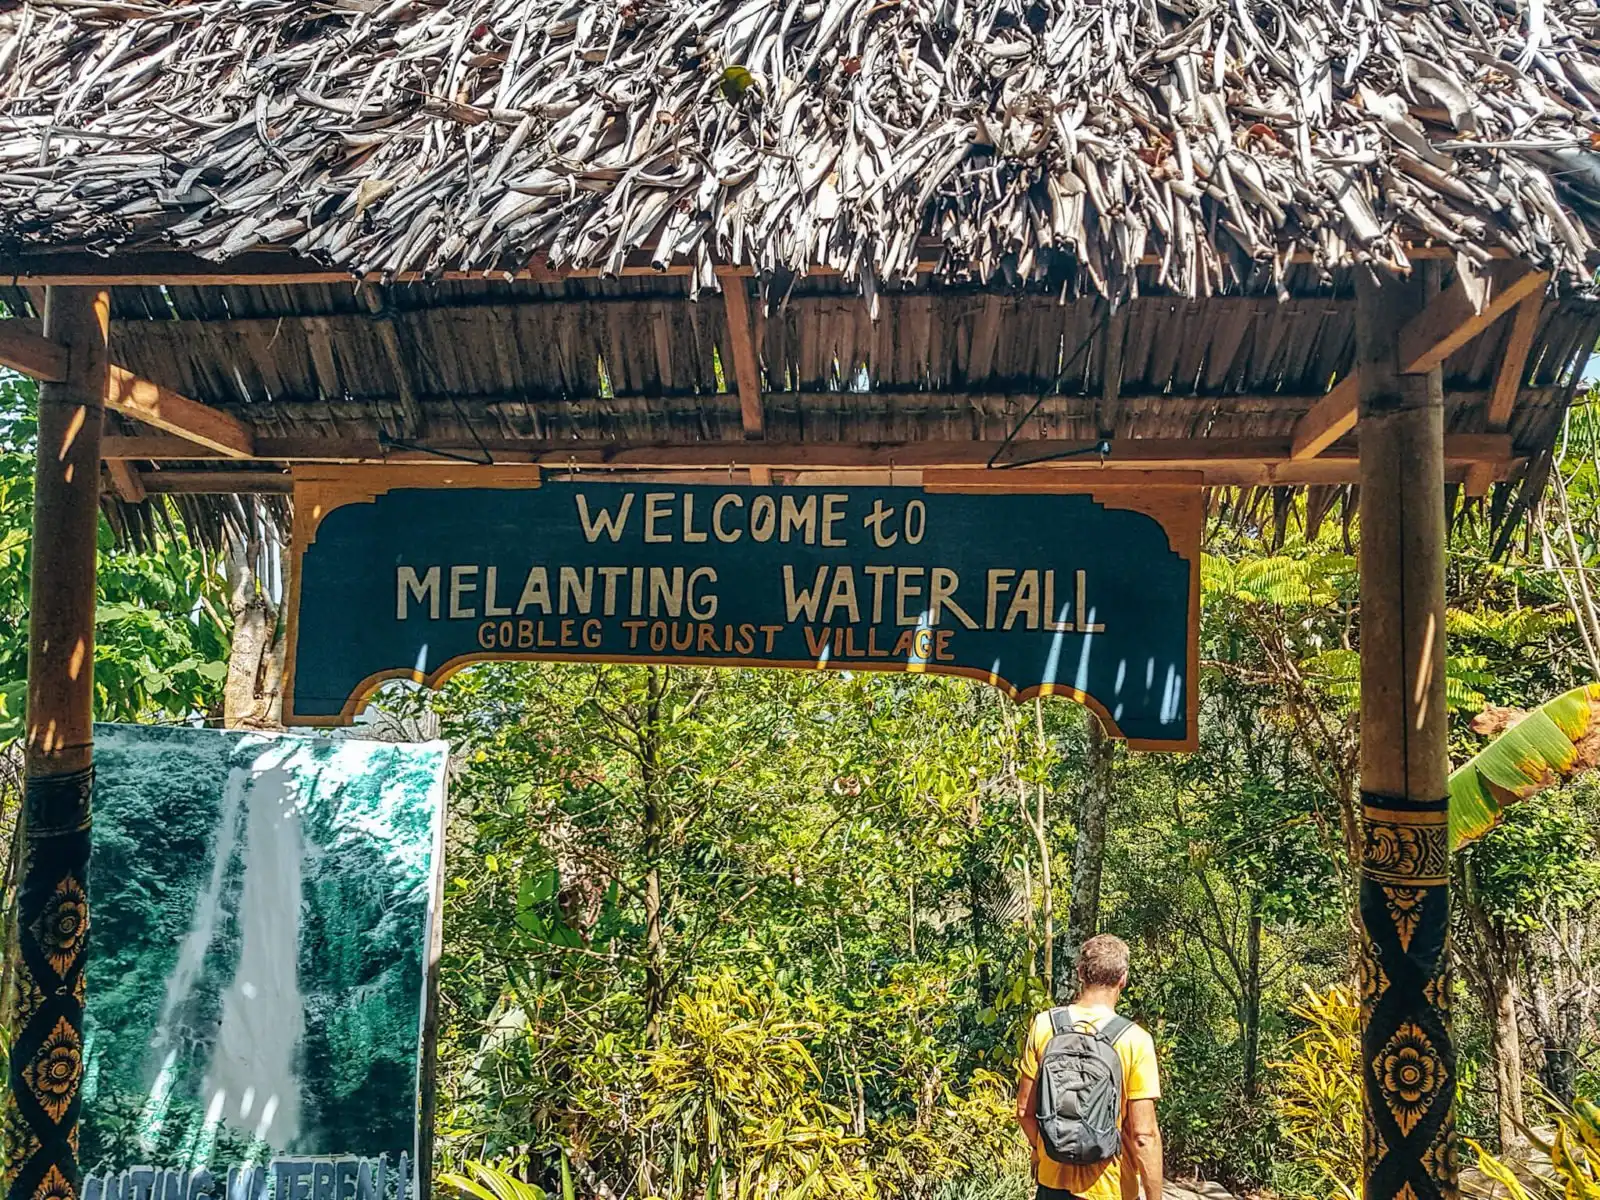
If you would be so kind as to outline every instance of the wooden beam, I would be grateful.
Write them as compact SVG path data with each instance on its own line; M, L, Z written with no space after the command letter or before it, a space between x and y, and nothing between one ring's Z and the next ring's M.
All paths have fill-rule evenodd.
M1518 325L1496 384L1490 406L1502 405L1506 416L1491 429L1504 429L1516 399L1522 371L1538 327L1538 315L1548 274L1525 270L1497 288L1491 275L1463 270L1453 285L1435 298L1421 313L1409 320L1399 336L1401 361L1408 373L1423 373L1440 366L1456 351L1490 327L1509 310L1516 308ZM1358 367L1302 416L1295 429L1292 457L1298 461L1316 457L1355 428L1361 383ZM1505 394L1507 369L1515 380ZM1519 352L1520 356L1514 368L1508 364ZM1531 307L1533 316L1524 315Z
M1315 458L1355 429L1360 389L1359 375L1351 374L1342 380L1298 420L1293 432L1291 458L1297 461Z
M554 469L639 473L685 471L726 478L729 471L748 472L753 484L770 484L773 472L899 472L903 478L929 467L985 467L997 444L971 441L877 443L873 444L747 442L671 444L491 442L488 447L500 465L541 464ZM1031 459L1068 454L1043 465L1085 472L1134 469L1198 471L1215 487L1351 483L1357 479L1357 454L1347 443L1313 460L1293 460L1289 438L1245 439L1134 439L1115 442L1108 465L1085 453L1095 442L1028 442L1017 447L1017 454ZM263 438L257 441L258 460L281 463L384 464L422 469L451 467L452 461L419 451L384 453L375 441ZM1449 436L1444 450L1453 481L1462 481L1473 464L1484 464L1494 479L1505 478L1520 464L1509 435ZM176 438L105 438L103 454L126 460L181 461L201 457ZM163 489L172 491L174 476L189 487L192 481L181 471L167 470L143 476L148 489L154 476L164 477ZM197 472L202 484L215 489L219 472ZM995 471L998 479L1030 468ZM470 453L477 447L461 445L452 452Z
M1462 267L1451 287L1438 294L1422 311L1408 321L1398 335L1399 361L1405 374L1422 374L1441 366L1454 353L1494 324L1498 319L1530 297L1542 294L1548 283L1549 273L1523 269L1508 279Z
M1467 496L1476 499L1487 495L1489 488L1496 479L1495 472L1490 464L1476 461L1469 466L1464 483L1464 489Z
M744 279L719 270L729 335L727 349L731 357L745 435L749 440L764 437L764 412L758 362L754 345L752 323Z
M1508 425L1527 373L1528 359L1539 328L1543 306L1543 294L1538 293L1525 298L1516 309L1512 327L1491 394L1487 414L1487 428L1497 431L1504 430Z
M24 328L17 319L0 320L0 365L43 382L63 382L67 376L69 352L65 346Z
M117 459L105 459L104 464L113 490L120 500L130 504L143 502L147 497L146 491L137 472L129 460Z
M137 376L125 368L112 363L109 367L104 406L232 458L250 458L253 452L253 439L249 430L234 418ZM66 381L69 354L65 346L9 320L0 321L0 364L49 384Z
M359 276L351 270L330 266L282 249L256 248L219 262L176 250L124 250L109 256L80 250L35 251L0 257L0 281L35 285L124 286L347 285ZM520 271L449 271L428 276L421 272L371 273L359 277L383 283L398 283L513 279L534 282L556 282L571 278L691 275L699 268L692 262L673 262L659 267L649 252L630 254L619 272L596 268L556 268L541 254ZM937 269L945 252L936 242L928 241L919 249L918 273L929 273ZM1407 258L1418 261L1452 257L1448 247L1420 244L1406 247ZM1292 265L1318 262L1317 255L1296 251L1287 260ZM725 266L718 270L749 277L755 273L750 266ZM1163 258L1153 255L1141 259L1141 267L1161 266ZM838 275L835 269L812 267L809 275ZM1508 258L1510 253L1496 246L1488 251L1496 259Z
M1112 436L1120 424L1121 410L1121 389L1124 366L1128 308L1124 304L1108 319L1103 335L1102 371L1103 375L1100 400L1096 413L1096 428L1102 436Z
M245 459L254 456L254 439L250 430L235 418L146 380L141 379L122 367L113 365L110 369L106 407L196 444L216 451L226 457Z
M293 494L293 481L291 475L280 471L223 469L206 471L161 470L144 473L138 477L144 489L151 494Z

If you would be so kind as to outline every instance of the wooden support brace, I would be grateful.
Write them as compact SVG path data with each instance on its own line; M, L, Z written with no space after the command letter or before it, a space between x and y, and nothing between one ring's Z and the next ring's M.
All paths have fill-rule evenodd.
M1503 430L1516 399L1529 350L1536 335L1543 292L1549 278L1546 272L1524 271L1505 281L1463 262L1454 285L1437 296L1402 328L1399 336L1400 360L1406 374L1422 374L1440 367L1452 355L1514 308L1517 312L1517 324L1491 400L1491 430ZM1298 461L1316 457L1355 428L1361 383L1359 366L1300 419L1294 431L1292 457ZM1492 420L1495 412L1505 413L1497 426Z
M120 500L126 503L140 503L148 497L139 474L134 469L130 461L121 459L105 459L104 464L113 490Z
M727 347L732 363L745 435L750 440L764 437L764 415L759 368L754 345L751 317L744 278L719 270L729 334Z
M1401 329L1398 340L1400 363L1405 374L1422 374L1441 366L1449 357L1531 296L1541 295L1549 280L1549 273L1524 270L1507 280L1462 261L1454 284L1439 294Z
M142 378L123 367L110 365L105 401L105 407L232 458L250 458L254 452L252 431L234 418ZM65 345L5 321L0 321L0 364L45 383L58 383L67 380L68 350Z
M1543 305L1543 293L1536 293L1523 300L1516 309L1512 328L1490 398L1486 426L1492 431L1503 431L1508 425L1527 372L1529 356L1539 327Z
M108 408L231 458L245 459L254 456L254 437L250 430L233 417L192 400L169 389L140 378L120 366L112 365L105 404Z
M1354 429L1357 421L1360 390L1359 374L1350 374L1343 379L1299 419L1293 432L1291 458L1297 461L1315 458Z

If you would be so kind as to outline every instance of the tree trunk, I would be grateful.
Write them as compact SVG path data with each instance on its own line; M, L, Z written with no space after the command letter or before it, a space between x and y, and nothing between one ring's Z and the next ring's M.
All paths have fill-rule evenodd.
M282 727L282 680L286 643L286 627L280 623L281 604L273 601L259 574L271 550L256 528L248 538L228 538L225 566L233 628L224 694L224 725L229 728L277 729Z
M994 1002L995 993L989 966L984 954L982 906L982 871L981 848L978 841L981 816L978 798L974 794L969 805L969 837L966 849L966 870L969 906L969 927L971 946L977 966L977 987L980 1004L987 1007ZM1031 893L1028 901L1031 907Z
M1246 977L1243 981L1241 1028L1244 1058L1242 1087L1245 1098L1252 1101L1257 1099L1259 1088L1260 1026L1261 1004L1261 950L1262 920L1259 909L1259 895L1252 895L1248 931Z
M1518 952L1503 929L1486 912L1475 895L1472 872L1468 868L1461 876L1462 907L1472 931L1471 960L1490 1029L1496 1091L1497 1124L1502 1154L1522 1142L1525 1113L1521 1035L1519 1023L1519 990L1514 970Z
M1061 963L1063 993L1072 984L1065 976L1075 968L1079 947L1098 931L1101 887L1110 806L1112 799L1112 776L1115 750L1114 743L1106 735L1095 712L1085 707L1084 716L1088 745L1087 759L1088 777L1080 802L1077 818L1077 839L1074 851L1072 892L1067 931L1067 947Z
M1489 1013L1495 1063L1498 1127L1503 1153L1522 1140L1521 1128L1526 1124L1520 1030L1518 1025L1517 986L1509 973L1495 963L1490 975L1492 1006Z
M1041 866L1041 938L1043 949L1042 978L1047 992L1051 990L1054 979L1054 921L1052 859L1046 823L1046 803L1047 789L1042 785L1038 787L1036 832Z
M660 708L664 687L660 669L651 666L648 670L647 703L641 738L641 779L643 798L643 856L648 869L645 879L646 951L645 978L646 1041L649 1048L660 1046L662 1018L666 1003L667 968L663 924L663 903L661 872L664 824L657 766Z

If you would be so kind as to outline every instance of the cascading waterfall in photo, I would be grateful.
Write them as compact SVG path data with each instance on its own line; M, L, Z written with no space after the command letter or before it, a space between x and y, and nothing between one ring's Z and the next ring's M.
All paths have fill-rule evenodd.
M282 1152L291 1149L300 1130L301 1086L295 1072L295 1057L305 1032L304 1005L298 986L302 845L298 813L299 798L293 775L282 767L283 748L272 747L251 767L230 770L217 829L210 880L195 909L194 920L169 981L152 1048L164 1053L146 1109L140 1141L148 1154L159 1144L179 1049L192 1034L183 1021L222 922L229 921L239 930L239 954L232 981L222 997L220 1020L204 1079L206 1118L201 1137L212 1143L218 1122ZM223 896L224 883L237 852L242 858L242 882L232 899ZM246 825L242 844L237 834L241 807Z
M245 847L245 870L239 909L242 940L237 971L222 1001L221 1023L206 1079L208 1127L218 1115L228 1126L250 1134L278 1150L291 1148L300 1131L300 1084L295 1071L295 1056L305 1032L304 1005L298 986L302 844L298 814L298 797L291 775L273 767L252 779Z

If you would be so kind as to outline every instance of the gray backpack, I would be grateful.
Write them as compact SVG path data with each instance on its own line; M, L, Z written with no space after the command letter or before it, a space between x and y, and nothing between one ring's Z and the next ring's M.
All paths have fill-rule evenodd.
M1049 1013L1054 1033L1042 1056L1037 1077L1037 1119L1044 1151L1055 1162L1086 1167L1117 1158L1121 1151L1120 1113L1123 1084L1122 1064L1114 1045L1133 1022L1115 1015L1098 1031L1090 1021L1073 1022L1067 1008L1055 1008Z

